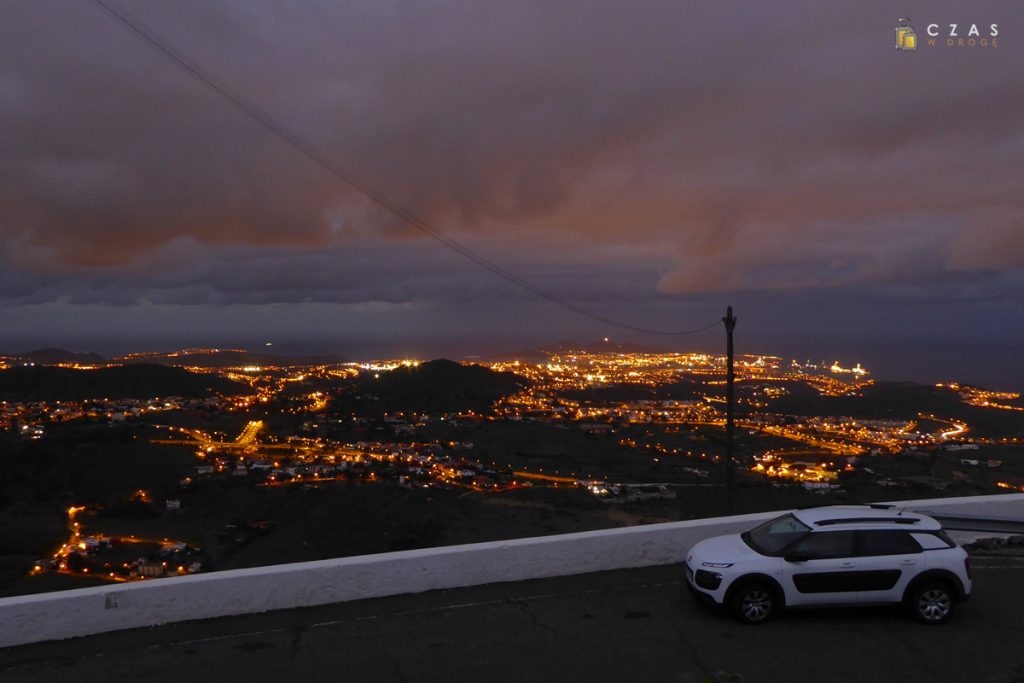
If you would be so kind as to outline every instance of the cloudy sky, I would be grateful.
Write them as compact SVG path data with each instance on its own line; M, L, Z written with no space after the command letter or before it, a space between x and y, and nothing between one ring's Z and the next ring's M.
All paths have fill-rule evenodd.
M689 329L715 321L730 302L737 310L742 350L867 359L917 377L931 363L990 380L1019 359L1024 331L1024 8L1011 2L864 2L682 2L678 0L434 1L108 0L366 183L501 266L581 306L645 327ZM720 331L678 339L622 332L542 302L410 228L246 117L87 0L6 0L0 7L0 298L3 351L43 343L109 352L212 342L361 354L484 354L565 338L611 337L669 348L718 348ZM970 25L999 24L998 48L947 47L949 22L965 37ZM893 49L895 15L910 16L923 44L915 54ZM926 25L940 23L938 46L924 45Z

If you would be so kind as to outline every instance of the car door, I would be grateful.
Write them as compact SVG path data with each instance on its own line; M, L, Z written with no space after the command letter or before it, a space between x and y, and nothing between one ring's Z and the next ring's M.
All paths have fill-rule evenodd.
M859 564L854 552L855 531L829 530L810 533L785 551L782 566L782 573L787 605L845 604L857 602L856 572Z
M856 542L859 566L858 571L858 602L867 604L901 602L906 586L911 579L926 568L922 547L908 532L901 530L865 530L859 532Z

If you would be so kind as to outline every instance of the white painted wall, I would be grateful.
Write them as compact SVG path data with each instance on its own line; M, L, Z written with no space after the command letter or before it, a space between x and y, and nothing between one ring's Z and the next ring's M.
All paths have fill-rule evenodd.
M0 599L0 647L197 619L261 612L440 589L681 562L692 544L712 536L744 530L780 513L774 512L426 549L261 567ZM912 510L1024 518L1024 494L899 502Z
M960 515L1024 520L1024 493L956 498L945 498L909 501L896 501L891 503L900 506L904 506L912 510L952 516Z

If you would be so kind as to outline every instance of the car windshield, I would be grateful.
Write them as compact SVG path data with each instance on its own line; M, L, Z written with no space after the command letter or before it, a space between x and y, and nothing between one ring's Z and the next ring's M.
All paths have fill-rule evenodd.
M779 555L783 549L809 532L810 528L791 514L771 520L742 535L743 540L756 551L764 555Z

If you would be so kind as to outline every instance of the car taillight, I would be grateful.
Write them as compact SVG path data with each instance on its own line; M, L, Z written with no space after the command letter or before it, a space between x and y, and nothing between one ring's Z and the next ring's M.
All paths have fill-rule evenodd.
M966 575L968 580L972 580L971 574L970 561L970 557L964 557L964 564Z

